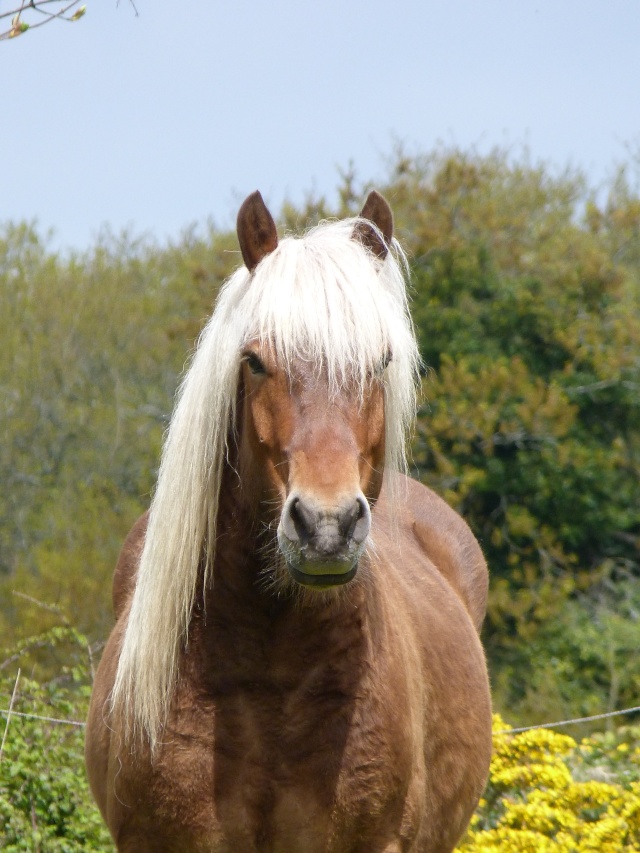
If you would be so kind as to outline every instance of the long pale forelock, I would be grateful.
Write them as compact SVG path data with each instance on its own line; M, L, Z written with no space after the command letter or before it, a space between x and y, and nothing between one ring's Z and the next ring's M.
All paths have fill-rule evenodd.
M362 396L370 376L389 347L395 360L394 372L399 372L413 389L415 381L415 344L407 307L402 254L400 263L390 256L383 264L351 237L356 219L318 225L303 238L287 238L259 266L241 301L242 312L247 321L245 334L247 341L254 338L273 345L286 370L290 370L294 362L301 357L326 366L331 392L339 391L354 379Z
M397 259L390 254L383 264L352 237L356 219L318 225L303 238L285 238L251 275L244 268L237 271L222 288L215 311L201 337L193 362L184 380L164 447L160 472L112 696L113 707L122 709L133 732L146 733L153 747L166 715L177 675L180 646L186 642L203 552L205 548L205 580L213 572L219 491L230 423L233 416L241 348L254 338L271 342L289 368L298 357L325 361L331 389L338 393L347 379L355 379L362 393L386 348L392 349L392 361L385 375L387 467L403 469L405 435L415 409L415 381L418 357L406 299L404 257L396 245Z

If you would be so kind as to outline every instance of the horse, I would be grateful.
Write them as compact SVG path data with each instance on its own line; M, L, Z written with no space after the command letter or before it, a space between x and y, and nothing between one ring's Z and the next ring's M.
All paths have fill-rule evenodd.
M463 835L485 786L491 753L491 703L485 658L479 635L486 608L488 575L481 549L466 523L435 493L407 476L406 439L415 417L420 361L407 298L408 264L393 234L393 213L384 197L372 190L357 218L322 222L303 235L279 238L274 221L258 191L247 198L238 213L237 232L243 265L224 283L181 385L163 448L156 489L149 510L133 527L118 558L113 585L114 626L96 673L86 732L86 767L93 794L120 853L447 853Z

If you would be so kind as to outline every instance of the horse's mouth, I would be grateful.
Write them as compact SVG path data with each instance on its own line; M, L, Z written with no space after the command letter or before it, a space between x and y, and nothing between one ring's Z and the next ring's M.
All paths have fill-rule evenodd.
M299 584L319 590L328 589L348 583L355 577L358 567L358 562L336 561L310 561L296 566L286 560L287 569L292 578Z

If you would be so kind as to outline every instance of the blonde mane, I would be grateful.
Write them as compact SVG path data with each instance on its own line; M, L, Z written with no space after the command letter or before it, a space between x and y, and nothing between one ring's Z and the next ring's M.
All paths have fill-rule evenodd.
M385 375L386 465L388 471L405 469L405 439L415 414L415 386L419 359L406 297L407 262L397 243L382 262L353 237L356 219L322 223L300 238L287 237L250 273L242 266L223 285L214 311L201 336L191 365L183 380L163 450L161 465L112 694L112 708L123 714L128 731L148 736L152 746L156 743L176 684L181 647L186 643L202 560L205 566L205 585L211 582L216 547L218 503L230 426L233 422L241 352L250 340L270 341L286 369L297 358L303 357L326 368L333 393L355 380L362 390L387 349L393 357Z

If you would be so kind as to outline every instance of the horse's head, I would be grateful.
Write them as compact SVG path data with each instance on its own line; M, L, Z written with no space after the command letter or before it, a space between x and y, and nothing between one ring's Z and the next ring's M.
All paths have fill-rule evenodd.
M377 497L381 486L384 461L384 396L382 373L387 365L382 354L378 371L372 375L362 397L359 390L347 384L343 390L332 392L325 372L316 365L299 359L287 368L280 364L273 348L256 341L244 348L241 373L242 400L239 468L242 481L265 506L271 521L274 508L277 513L277 541L291 577L303 585L325 588L344 583L353 578L370 529L371 520L370 507Z
M283 353L276 340L263 333L245 342L241 351L238 470L244 487L277 531L277 543L291 577L303 586L325 589L344 584L354 577L371 528L371 508L381 488L385 456L385 374L392 358L391 344L384 334L379 334L379 352L366 352L365 364L331 364L332 355L306 341ZM243 204L238 217L238 236L246 266L251 273L278 247L275 225L259 194L255 193ZM386 200L372 192L351 237L360 243L363 252L371 253L370 264L384 260L392 237L392 215ZM319 305L329 297L321 289L316 295ZM367 322L363 305L363 322Z

